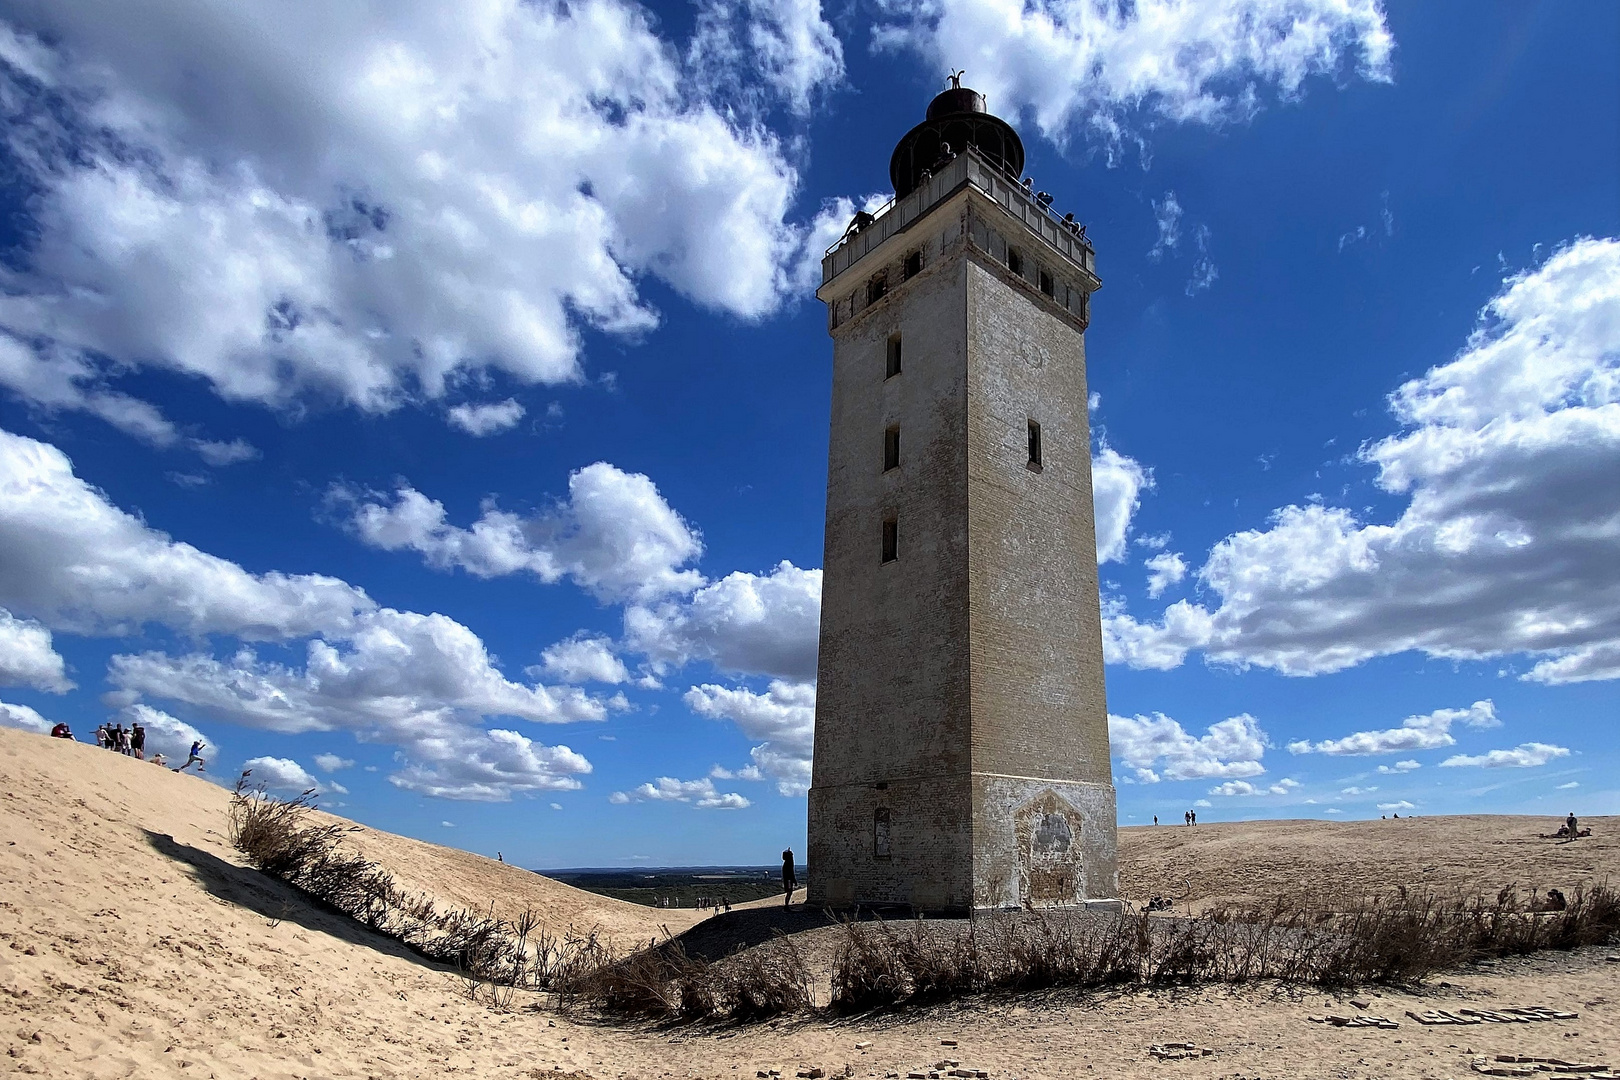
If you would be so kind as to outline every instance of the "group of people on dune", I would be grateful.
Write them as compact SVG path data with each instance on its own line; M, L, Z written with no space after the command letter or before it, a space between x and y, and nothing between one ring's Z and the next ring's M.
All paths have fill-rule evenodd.
M141 760L146 760L146 729L138 723L127 729L120 723L115 726L111 724L102 724L95 729L94 736L99 747ZM199 739L192 743L186 763L172 770L178 772L183 771L195 764L199 773L205 771L206 760L200 754L206 743ZM72 741L77 741L68 724L59 722L50 731L50 737ZM150 760L155 764L167 766L167 758L159 751Z

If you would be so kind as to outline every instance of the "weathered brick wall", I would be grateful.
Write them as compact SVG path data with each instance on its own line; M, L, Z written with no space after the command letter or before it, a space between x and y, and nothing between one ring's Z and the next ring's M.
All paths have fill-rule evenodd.
M1089 430L1083 337L1050 303L986 258L967 261L969 565L973 764L974 771L1100 783L1111 783L1091 487ZM1028 421L1040 422L1044 461L1038 472L1028 468Z

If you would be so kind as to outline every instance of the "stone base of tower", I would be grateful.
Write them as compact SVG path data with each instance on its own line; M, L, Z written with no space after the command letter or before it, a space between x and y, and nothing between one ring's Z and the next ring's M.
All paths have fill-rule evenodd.
M1113 785L976 774L972 777L973 833L973 863L976 908L1075 906L1089 900L1118 898L1116 803Z
M867 905L903 905L919 911L947 913L990 908L1074 906L1118 896L1115 793L1111 785L980 774L892 781L881 789L870 783L813 788L809 796L808 904L836 909Z

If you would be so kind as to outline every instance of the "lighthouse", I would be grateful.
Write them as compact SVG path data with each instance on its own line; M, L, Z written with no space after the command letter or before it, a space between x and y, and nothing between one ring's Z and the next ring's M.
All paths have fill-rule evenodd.
M860 214L824 260L820 289L834 345L822 612L809 825L810 904L834 907L893 904L940 912L1019 906L1073 906L1117 896L1116 811L1110 768L1094 525L1085 342L1091 295L1101 284L1085 229L1022 178L1024 148L1012 125L988 112L983 96L953 80L891 154L894 200L876 214Z

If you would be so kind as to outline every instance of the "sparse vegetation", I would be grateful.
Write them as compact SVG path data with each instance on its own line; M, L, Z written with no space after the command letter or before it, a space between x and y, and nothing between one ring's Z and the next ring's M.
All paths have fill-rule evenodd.
M1402 890L1380 897L1291 894L1264 905L1213 906L1196 917L1159 917L1143 913L1007 912L966 920L845 922L832 964L830 1005L847 1013L951 999L979 993L1046 988L1232 982L1266 979L1338 987L1370 983L1408 984L1475 959L1609 942L1620 936L1620 895L1605 884L1572 890L1561 910L1546 910L1537 893L1509 887L1490 898ZM247 787L244 775L231 805L231 840L254 865L367 926L461 972L469 995L506 1008L519 990L550 991L561 1009L589 1009L624 1018L693 1021L753 1021L814 1008L810 967L794 939L783 937L712 963L687 955L675 941L619 956L596 934L558 936L544 929L533 910L508 920L487 912L439 908L430 897L406 893L384 868L342 848L345 825L312 823L313 791L287 801Z
M713 965L686 956L676 943L619 956L596 933L557 935L544 929L536 912L528 909L509 921L488 912L439 907L429 896L407 893L384 868L342 847L342 835L354 827L313 824L314 791L284 801L248 785L245 773L234 791L230 814L230 839L252 865L430 959L452 965L461 976L467 996L505 1009L519 990L551 991L562 1008L590 1008L625 1017L697 1020L754 1020L811 1007L809 969L795 946L785 938Z
M541 930L539 915L528 909L510 921L488 912L439 907L428 895L407 893L383 867L343 848L340 838L354 826L312 824L313 790L289 801L248 786L245 773L234 791L230 811L230 840L256 868L285 882L381 934L396 939L427 958L450 965L463 975L469 996L476 997L486 988L493 1004L507 1005L516 989L546 989L572 981L614 959L595 934L560 937Z
M845 923L834 965L831 1004L835 1010L852 1012L1002 990L1249 981L1265 979L1338 987L1371 983L1406 984L1479 958L1604 943L1620 935L1620 894L1604 886L1576 890L1561 911L1542 910L1534 894L1507 887L1491 898L1400 892L1390 897L1282 897L1268 905L1215 907L1189 918L1047 912L1000 913L969 922Z

